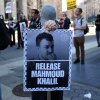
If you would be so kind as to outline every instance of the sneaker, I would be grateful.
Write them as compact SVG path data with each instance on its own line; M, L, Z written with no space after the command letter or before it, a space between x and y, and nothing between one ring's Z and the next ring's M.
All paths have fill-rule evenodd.
M81 61L78 59L77 58L74 62L74 64L79 63Z

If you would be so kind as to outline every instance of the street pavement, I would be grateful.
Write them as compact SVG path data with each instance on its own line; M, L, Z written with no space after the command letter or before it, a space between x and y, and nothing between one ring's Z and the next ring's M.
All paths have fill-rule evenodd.
M95 36L86 36L86 42L85 46L86 52L86 60L85 65L77 64L73 64L72 67L72 78L71 87L70 91L64 91L64 100L100 100L100 77L99 79L100 73L100 48L97 47L97 45L96 41ZM23 49L16 49L16 45L15 47L9 47L9 48L5 50L0 52L0 80L1 88L2 100L31 100L31 94L30 92L26 92L21 95L23 96L20 96L20 91L22 91L22 87L20 87L18 91L19 91L18 95L14 95L17 94L13 92L14 88L19 85L23 83ZM74 46L72 50L73 54L73 61L75 58L75 53ZM90 94L90 97L87 97L84 95L89 94Z

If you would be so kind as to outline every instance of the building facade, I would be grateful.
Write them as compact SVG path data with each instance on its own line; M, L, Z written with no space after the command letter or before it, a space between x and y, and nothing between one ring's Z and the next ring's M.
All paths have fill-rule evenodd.
M98 14L100 14L100 0L83 0L85 1L78 6L79 8L80 6L83 10L83 14L86 19L90 21L93 21L97 15Z
M1 4L0 2L0 15L3 15L5 19L9 19L11 16L15 19L18 19L18 17L20 14L24 14L26 17L31 16L31 9L37 8L37 9L41 10L42 6L47 5L47 4L50 5L54 6L56 10L57 14L57 16L61 16L60 15L62 11L62 1L60 0L0 0Z
M22 13L27 16L27 0L0 0L0 15L3 15L5 19L9 19L11 16L15 19L17 19L18 15Z

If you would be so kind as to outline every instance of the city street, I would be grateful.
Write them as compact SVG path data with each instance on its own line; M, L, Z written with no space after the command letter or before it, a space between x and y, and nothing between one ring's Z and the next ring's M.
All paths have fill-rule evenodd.
M100 77L99 79L100 73L100 0L0 0L0 59L0 100L57 100L100 100ZM72 43L71 39L75 40ZM73 57L71 59L70 53ZM84 35L85 37L85 44L84 41ZM64 90L63 92L60 90ZM34 93L34 91L38 91Z
M96 38L95 40L95 35L87 35L86 38L85 48L86 50L86 61L85 65L76 64L75 66L73 63L72 68L72 75L71 90L69 91L64 91L64 100L96 100L100 100L100 77L99 79L100 73L100 53L100 48L97 47ZM2 99L5 100L31 100L31 93L26 92L24 93L22 92L22 88L20 84L22 84L23 80L23 49L16 49L16 45L15 47L7 47L9 48L3 51L0 51L0 81L1 87ZM75 53L74 46L72 50L73 54L73 61L75 58ZM85 94L87 94L90 93L91 95L90 99L88 97L84 97ZM19 85L18 91L17 89L16 91L16 86L18 86ZM16 92L17 90L17 94Z

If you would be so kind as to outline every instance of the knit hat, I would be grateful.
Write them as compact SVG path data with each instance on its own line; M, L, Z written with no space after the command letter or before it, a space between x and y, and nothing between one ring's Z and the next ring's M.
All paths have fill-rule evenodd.
M41 9L40 17L41 15L41 24L43 25L46 21L51 20L55 20L56 18L56 11L54 7L50 5L46 5L42 7L44 8Z

